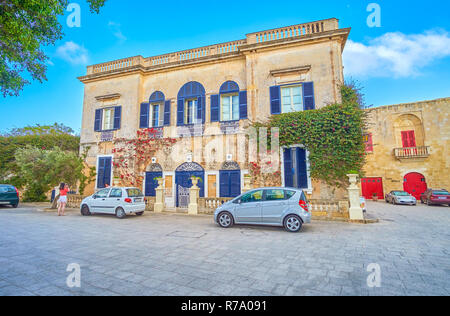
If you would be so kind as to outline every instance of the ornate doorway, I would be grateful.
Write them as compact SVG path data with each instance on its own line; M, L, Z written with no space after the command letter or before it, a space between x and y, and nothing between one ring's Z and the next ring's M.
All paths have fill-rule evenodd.
M235 162L229 161L231 162L225 162L222 166L220 172L220 197L226 197L233 198L239 196L241 193L241 172L239 164Z
M191 176L199 177L201 179L198 183L200 190L200 197L204 197L205 183L205 172L203 168L197 163L193 162L189 162L181 165L176 169L175 176L175 182L177 191L176 194L176 207L188 207L179 203L186 199L186 188L188 193L189 191L188 189L192 187Z

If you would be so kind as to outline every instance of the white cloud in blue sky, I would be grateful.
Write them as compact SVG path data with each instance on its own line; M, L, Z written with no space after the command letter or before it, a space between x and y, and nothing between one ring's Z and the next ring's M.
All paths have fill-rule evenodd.
M80 45L74 42L69 41L58 47L56 51L56 57L57 57L73 65L87 65L89 60L88 53L87 49Z
M108 26L111 31L116 38L121 42L123 42L127 40L126 36L123 33L121 29L121 25L115 22L111 21L109 21Z
M360 78L382 77L403 78L420 76L422 73L422 69L430 65L439 60L450 56L450 38L449 33L443 30L436 31L427 31L421 34L416 34L406 35L400 32L393 32L387 33L371 40L366 44L349 40L344 52L345 75Z

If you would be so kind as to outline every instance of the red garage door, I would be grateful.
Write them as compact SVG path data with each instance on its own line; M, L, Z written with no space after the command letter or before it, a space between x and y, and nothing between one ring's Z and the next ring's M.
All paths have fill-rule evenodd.
M420 200L420 198L421 194L425 192L427 189L427 185L425 177L422 174L418 173L410 173L405 176L404 181L404 190L413 196L418 200Z
M367 199L372 199L374 195L375 192L379 200L380 199L384 199L384 194L382 178L363 178L361 181L362 188L362 192L363 196Z

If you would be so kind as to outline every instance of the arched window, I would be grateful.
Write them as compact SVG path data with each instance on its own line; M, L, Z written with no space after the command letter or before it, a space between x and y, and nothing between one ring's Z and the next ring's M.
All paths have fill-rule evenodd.
M165 100L164 94L160 91L155 91L150 97L148 103L141 103L140 120L140 128L142 128L168 126L170 125L170 120L171 104L170 100Z
M214 122L220 121L224 122L231 121L237 121L241 119L247 119L247 91L240 91L239 85L233 81L227 81L220 86L219 95L211 95L211 121Z
M177 125L180 126L184 125L201 124L205 122L205 89L200 83L196 82L189 82L183 86L180 90L178 94L177 113Z

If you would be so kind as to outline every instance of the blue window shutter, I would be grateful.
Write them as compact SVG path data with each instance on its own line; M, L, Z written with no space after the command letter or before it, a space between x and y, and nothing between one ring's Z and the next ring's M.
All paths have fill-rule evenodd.
M298 181L297 186L299 188L304 189L308 188L307 169L306 154L306 150L302 148L297 148L297 177Z
M122 107L120 106L116 106L114 112L114 130L117 130L121 128L121 123Z
M169 100L167 101L165 101L164 112L164 126L170 126L171 112L171 101Z
M105 159L103 158L99 158L98 168L97 173L97 187L99 188L103 188L105 187L104 183L105 165Z
M240 171L236 170L237 171L231 171L230 174L230 190L229 197L233 197L232 198L239 196L241 193L241 180Z
M315 108L314 88L314 86L313 82L307 82L303 84L303 90L304 106L304 110L314 110Z
M292 154L292 150L290 149L285 149L284 152L284 161L285 181L285 186L288 187L292 187L294 186L293 179L293 169Z
M103 129L101 129L102 121L103 110L101 109L97 109L95 112L95 117L94 130L95 132L99 132Z
M220 171L220 176L219 174L220 180L220 197L229 197L230 191L230 172L228 171Z
M203 97L199 96L197 100L197 121L199 121L203 122Z
M180 126L184 125L184 98L180 98L182 99L178 99L177 110L177 125Z
M107 185L105 184L111 185L111 179L112 159L111 157L107 157L106 159L105 157L105 165L104 182L105 186Z
M240 119L246 119L248 118L247 101L247 91L241 91L239 94L239 105Z
M220 108L219 99L219 95L211 95L211 122L218 122L220 119Z
M140 114L140 128L148 128L149 126L149 103L141 103Z
M281 110L280 93L280 87L278 86L272 86L274 87L270 87L270 98L271 110L271 114L281 114Z

